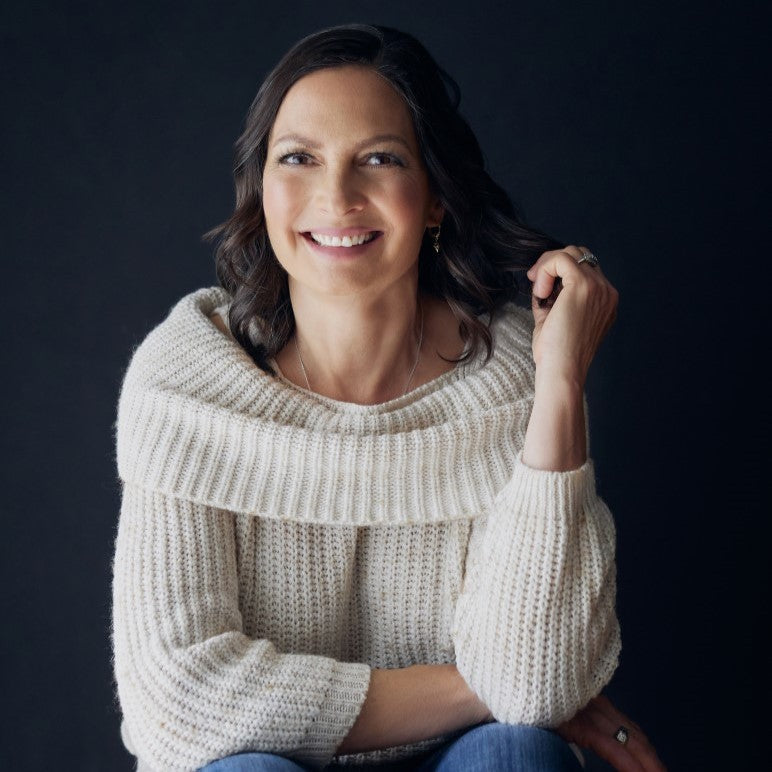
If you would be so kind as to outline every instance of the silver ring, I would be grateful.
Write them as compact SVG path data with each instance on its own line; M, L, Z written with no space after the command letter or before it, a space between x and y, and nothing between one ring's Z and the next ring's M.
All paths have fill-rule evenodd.
M596 256L592 253L588 251L584 251L581 258L577 262L578 265L586 261L591 267L595 267L599 266L599 261Z
M623 726L619 726L614 735L614 739L623 745L627 744L629 737L629 730Z

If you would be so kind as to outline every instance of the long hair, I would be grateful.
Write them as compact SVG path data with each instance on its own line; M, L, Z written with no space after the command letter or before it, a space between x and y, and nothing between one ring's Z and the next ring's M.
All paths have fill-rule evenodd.
M264 218L262 180L269 134L285 95L296 81L315 70L346 65L364 65L388 80L404 99L412 120L431 189L443 206L441 253L435 253L427 230L419 251L419 291L447 300L458 322L464 350L457 361L464 361L476 355L481 343L486 347L486 362L491 356L494 344L490 328L497 311L519 294L522 275L545 250L561 248L562 244L523 223L506 192L485 172L483 155L475 135L459 111L460 90L455 80L436 63L422 44L411 35L389 27L351 23L324 29L299 40L267 75L249 109L243 132L235 144L234 173L237 206L229 220L205 234L205 238L218 240L215 269L219 283L232 297L228 324L234 336L261 369L275 375L268 362L289 341L295 327L286 274L270 246Z

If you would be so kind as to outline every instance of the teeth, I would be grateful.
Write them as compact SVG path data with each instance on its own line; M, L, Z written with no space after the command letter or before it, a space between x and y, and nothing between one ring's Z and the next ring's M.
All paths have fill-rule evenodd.
M372 240L376 236L375 232L353 236L345 236L341 237L324 235L311 232L311 237L315 242L325 246L340 247L349 247L359 245Z

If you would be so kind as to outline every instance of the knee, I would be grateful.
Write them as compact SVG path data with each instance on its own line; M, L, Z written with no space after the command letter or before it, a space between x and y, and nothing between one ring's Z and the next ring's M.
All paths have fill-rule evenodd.
M302 772L304 767L286 758L274 754L255 752L245 752L222 758L207 765L199 770L199 772Z
M517 725L494 722L476 727L472 732L487 745L508 747L514 745L520 747L552 745L563 743L562 739L552 731L537 727L522 725Z
M567 743L553 731L537 727L493 722L475 728L471 733L477 735L473 739L478 747L484 747L486 752L495 758L517 760L519 769L581 769L577 759Z

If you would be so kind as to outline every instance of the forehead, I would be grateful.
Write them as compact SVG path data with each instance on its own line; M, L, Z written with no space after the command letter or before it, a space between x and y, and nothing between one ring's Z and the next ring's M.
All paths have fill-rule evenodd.
M387 80L368 68L349 65L319 70L302 77L287 91L269 135L269 143L285 133L296 133L321 141L330 142L361 139L373 134L392 133L401 135L411 147L415 147L415 136L411 117L403 98Z

